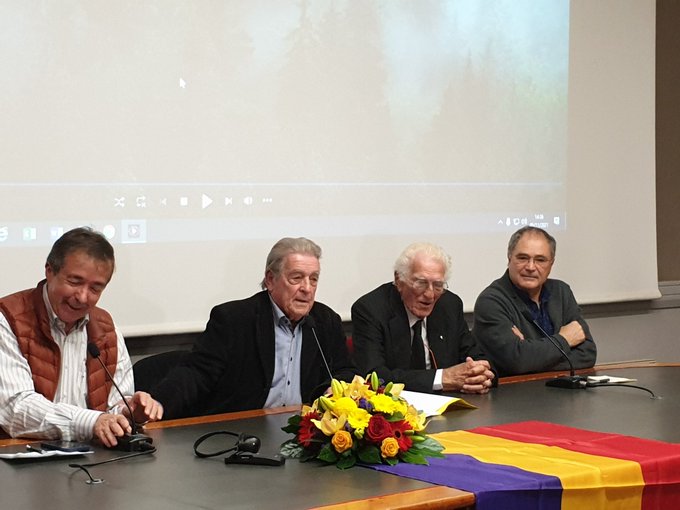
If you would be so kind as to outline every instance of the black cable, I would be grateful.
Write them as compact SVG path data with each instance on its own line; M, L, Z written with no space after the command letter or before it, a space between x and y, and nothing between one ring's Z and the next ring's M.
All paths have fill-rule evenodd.
M78 463L72 463L68 464L69 467L79 469L85 472L89 478L85 483L92 484L98 484L103 482L105 480L99 478L95 479L93 478L87 468L92 467L127 459L144 455L154 454L157 451L155 447L147 443L149 448L144 450L98 462L80 464Z
M99 484L104 482L104 480L100 478L96 479L92 477L90 473L84 466L77 464L69 464L69 467L79 468L80 469L86 473L90 480L86 480L87 485L88 484Z
M628 384L614 383L590 383L590 382L586 384L586 387L591 388L607 386L612 387L623 387L639 389L650 393L652 399L661 399L662 397L655 395L650 389L640 386Z
M238 438L242 435L227 431L215 431L213 432L207 433L199 437L194 443L193 448L195 455L200 458L205 458L212 457L224 454L232 451L237 449L238 443L238 439L235 445L227 449L211 453L203 453L198 450L198 446L207 439L213 436L218 435L230 435Z
M69 464L69 467L79 468L81 467L92 467L135 457L154 453L157 451L155 447L151 446L148 450L141 451L109 459L102 461L92 463L82 464Z

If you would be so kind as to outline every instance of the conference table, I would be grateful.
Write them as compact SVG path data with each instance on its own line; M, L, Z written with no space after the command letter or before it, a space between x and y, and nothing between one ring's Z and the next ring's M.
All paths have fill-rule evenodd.
M3 509L74 509L92 507L102 510L127 508L170 509L256 508L261 509L304 508L360 509L369 508L474 508L475 495L453 488L438 486L361 467L344 470L314 462L303 463L289 458L283 466L224 465L224 456L198 459L193 452L193 443L205 433L222 431L255 435L261 439L261 453L273 455L281 443L292 436L281 430L296 408L276 408L153 423L144 428L158 450L153 454L89 468L92 476L105 480L99 484L87 484L88 478L83 471L67 466L71 462L90 463L119 456L125 453L101 448L86 456L0 462L0 493ZM602 366L581 373L611 375L636 379L635 385L643 386L656 395L624 385L571 390L547 387L544 380L556 374L539 374L505 379L487 395L458 395L478 408L450 410L431 419L427 431L431 433L534 420L598 431L680 443L680 397L677 390L680 386L680 366L650 362L632 365ZM27 440L0 440L0 453L24 450ZM224 449L234 443L235 437L219 435L216 439ZM221 447L215 442L201 448L215 450Z

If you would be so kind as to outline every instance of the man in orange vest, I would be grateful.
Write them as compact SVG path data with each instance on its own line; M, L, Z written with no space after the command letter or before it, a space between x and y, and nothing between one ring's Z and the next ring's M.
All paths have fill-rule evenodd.
M140 422L161 419L163 407L145 392L133 393L134 385L132 366L124 341L109 314L96 306L114 271L115 263L113 248L104 236L88 228L76 228L64 234L53 246L45 266L45 279L34 288L18 292L0 299L0 425L11 437L29 437L85 441L95 438L108 447L116 446L118 438L131 431L130 419ZM128 400L133 416L127 416L127 409L99 360L105 365ZM88 356L88 352L99 352L99 359Z

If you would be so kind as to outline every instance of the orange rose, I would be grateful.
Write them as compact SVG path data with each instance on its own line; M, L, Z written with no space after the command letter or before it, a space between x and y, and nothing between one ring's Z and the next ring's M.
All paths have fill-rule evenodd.
M393 437L388 437L383 440L381 444L381 453L384 458L392 458L396 456L399 451L399 445L397 440Z
M338 453L342 453L347 450L351 448L353 443L351 434L344 430L338 430L333 436L331 442L333 446Z

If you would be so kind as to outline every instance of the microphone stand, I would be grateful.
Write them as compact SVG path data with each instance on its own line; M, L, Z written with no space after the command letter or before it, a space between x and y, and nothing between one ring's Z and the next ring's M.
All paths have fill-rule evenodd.
M572 361L556 340L543 329L537 321L533 319L533 318L528 310L523 310L522 314L525 319L533 323L538 329L558 350L567 361L570 368L570 376L558 376L546 382L546 386L567 389L585 389L587 385L587 378L579 375L575 375L575 370Z
M101 359L100 355L100 351L97 345L93 343L88 343L87 350L92 357L96 358L104 370L108 378L111 382L120 396L130 415L131 434L125 434L117 439L117 444L114 448L118 450L132 452L148 450L153 448L151 445L153 441L151 437L138 432L133 413L125 397L108 369Z
M312 332L323 361L324 365L329 376L329 384L333 381L333 376L329 366L317 335L315 329L316 324L314 318L308 315L306 319L306 326L310 328Z

